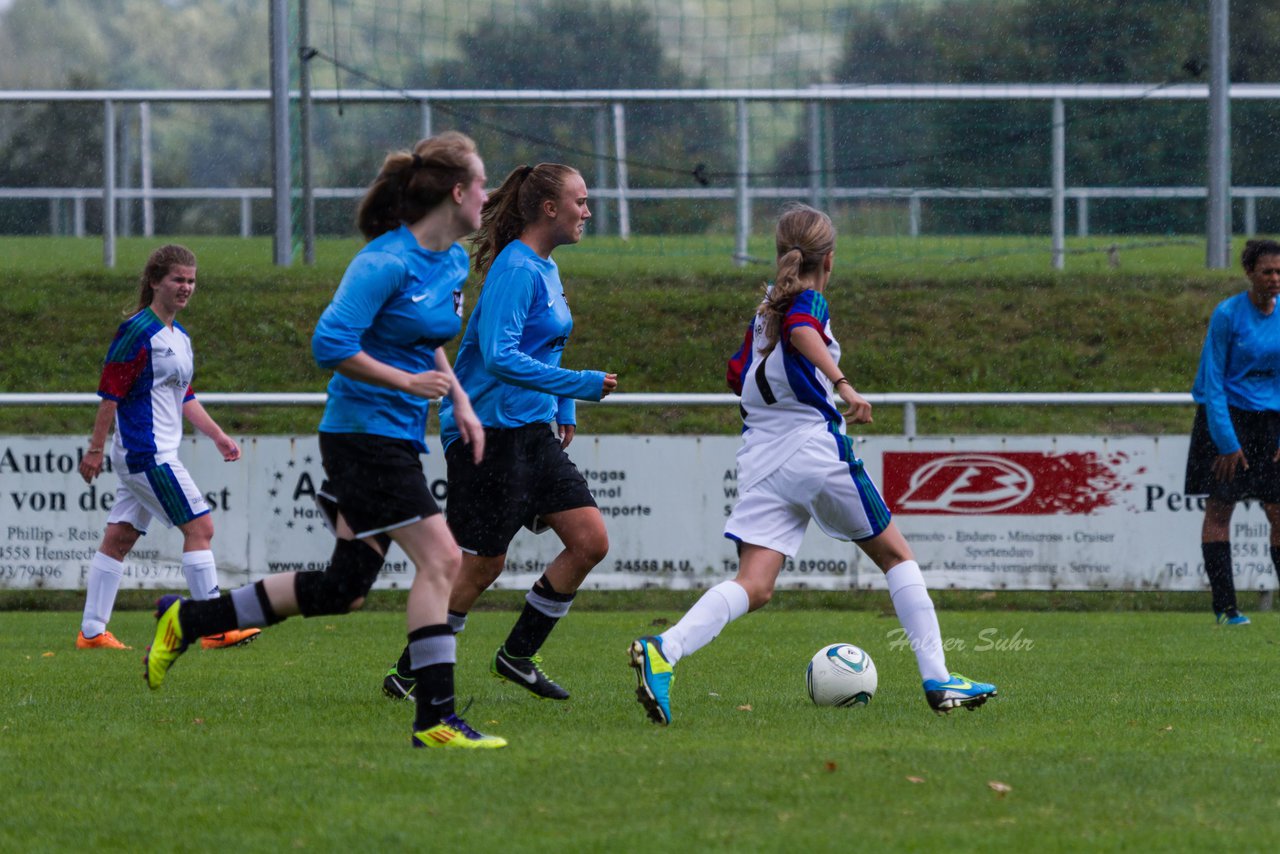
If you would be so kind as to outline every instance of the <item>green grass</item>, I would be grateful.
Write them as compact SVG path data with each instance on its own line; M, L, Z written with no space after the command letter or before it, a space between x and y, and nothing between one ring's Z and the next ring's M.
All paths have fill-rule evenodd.
M1119 268L1110 268L1104 249L1115 239L1072 241L1068 272L1049 272L1046 242L1038 238L854 238L841 239L837 276L828 292L848 374L864 392L1185 391L1191 385L1208 316L1218 301L1244 286L1238 273L1204 271L1200 245L1194 240L1131 238L1122 243ZM733 268L728 238L695 237L595 238L557 252L575 315L575 329L565 365L618 371L621 392L724 392L724 362L736 349L770 267ZM353 240L321 241L316 267L273 268L269 240L183 237L200 257L200 288L182 320L196 338L197 388L207 391L322 391L328 375L314 366L308 349L311 331L358 243ZM109 337L136 294L136 275L155 240L120 240L116 270L102 270L100 240L0 237L0 391L92 391ZM1183 433L1191 413L1182 408L932 407L917 413L922 433ZM580 429L584 433L733 434L740 428L734 407L652 407L640 409L588 405L581 408ZM225 427L240 434L310 433L319 418L315 407L216 409ZM0 409L0 433L86 434L92 417L86 407ZM866 433L901 433L902 409L882 406ZM768 241L755 240L752 253L768 256Z
M475 756L409 749L410 707L380 697L379 678L402 644L402 616L384 612L284 623L244 650L187 653L160 692L148 693L140 678L139 652L83 654L71 649L77 618L67 613L6 613L0 628L0 766L6 769L6 820L0 824L0 850L434 850L484 851L805 850L1153 850L1258 849L1280 829L1273 699L1263 674L1280 638L1280 616L1261 613L1247 630L1218 629L1204 613L941 613L952 669L1000 683L1001 696L977 712L936 717L925 707L911 653L890 646L897 621L880 613L768 609L729 626L718 641L680 664L674 695L675 724L663 730L644 721L623 651L628 640L676 618L692 598L669 609L623 612L574 611L546 646L547 669L575 693L566 704L540 702L486 676L487 658L515 617L511 611L476 612L459 642L458 693L476 700L468 719L511 740L509 749ZM814 709L803 694L803 667L814 650L840 639L868 648L878 664L881 688L870 706L854 710ZM123 612L112 627L125 641L144 647L154 621L144 612Z

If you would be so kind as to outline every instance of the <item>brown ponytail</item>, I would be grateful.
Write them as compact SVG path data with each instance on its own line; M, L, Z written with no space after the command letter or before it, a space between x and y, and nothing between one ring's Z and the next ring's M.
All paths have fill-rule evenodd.
M511 171L497 189L491 193L482 210L481 226L472 239L474 269L481 274L486 274L498 254L522 233L527 226L539 220L543 201L559 199L570 175L578 175L577 170L563 164L542 163L535 166L524 165Z
M773 284L767 291L756 313L765 319L765 355L771 352L779 341L781 323L797 295L807 288L801 277L820 270L824 258L834 250L836 233L830 218L823 212L799 203L790 203L785 207L777 225L775 235L777 258L777 268Z
M455 130L418 141L412 151L394 151L387 155L377 176L364 195L357 210L356 224L367 240L371 240L406 223L416 222L445 200L457 184L467 182L472 176L472 157L477 154L476 144L467 136Z

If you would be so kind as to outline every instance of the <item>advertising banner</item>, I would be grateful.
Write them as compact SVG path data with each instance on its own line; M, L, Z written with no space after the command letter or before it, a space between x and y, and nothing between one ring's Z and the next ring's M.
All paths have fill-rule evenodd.
M857 450L914 550L932 589L1207 590L1198 544L1204 500L1182 494L1187 437L969 437L874 437L858 441ZM734 437L578 436L569 449L604 514L610 537L610 554L588 579L585 589L704 588L736 573L736 548L721 533L737 493ZM214 549L223 590L283 571L324 569L334 542L312 500L324 479L315 436L244 438L242 460L227 464L205 439L186 439L180 455L211 504L215 523ZM82 437L0 437L0 588L81 588L115 494L116 476L109 470L88 485L77 474ZM786 561L778 586L833 589L884 588L882 573L852 544L833 540L811 525L799 553ZM126 561L124 587L183 590L181 534L156 520ZM1276 589L1265 516L1258 505L1240 504L1231 525L1237 586L1241 590ZM527 588L561 549L555 534L521 531L511 545L498 587ZM377 587L404 589L414 572L402 552L393 546ZM438 440L432 439L424 467L434 495L447 510L447 484Z

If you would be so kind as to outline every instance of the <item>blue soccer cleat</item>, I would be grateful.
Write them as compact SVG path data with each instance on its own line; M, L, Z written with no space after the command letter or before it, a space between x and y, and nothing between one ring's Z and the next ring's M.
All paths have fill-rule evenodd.
M1229 626L1243 626L1251 624L1251 620L1245 615L1241 613L1236 609L1232 608L1225 612L1215 612L1217 623Z
M946 714L956 708L962 707L973 710L982 705L989 699L998 695L997 688L994 684L975 682L957 673L952 673L947 681L931 680L924 680L923 685L927 700L932 709L939 714Z
M636 692L637 698L653 722L666 726L671 721L670 698L670 687L674 677L674 667L663 655L661 637L645 636L632 642L629 648L630 665L637 670L638 686Z

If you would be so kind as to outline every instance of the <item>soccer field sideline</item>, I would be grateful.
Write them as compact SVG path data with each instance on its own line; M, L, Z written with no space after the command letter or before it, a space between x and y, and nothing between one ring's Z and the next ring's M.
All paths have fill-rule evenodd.
M380 677L402 644L403 616L383 612L283 623L247 649L189 652L155 695L141 684L140 649L117 654L74 651L74 614L8 612L0 622L5 697L0 719L0 766L14 770L0 845L5 850L107 849L164 850L405 847L430 850L825 850L852 845L879 850L1020 848L1186 850L1226 847L1253 850L1280 827L1270 781L1280 772L1272 720L1275 696L1259 673L1274 656L1280 617L1261 613L1247 630L1219 629L1203 613L1120 613L940 612L951 669L1000 684L1000 696L976 712L937 717L925 705L910 651L898 644L897 620L876 613L766 610L733 624L716 643L679 664L673 695L674 724L663 730L645 722L624 653L628 640L677 616L678 610L573 613L545 648L547 670L575 694L566 704L539 702L487 676L487 659L510 625L510 612L477 612L459 641L459 692L475 701L468 718L511 741L511 748L482 756L413 752L407 743L411 709L380 696ZM866 708L818 709L805 698L804 668L815 649L839 639L868 649L880 671L880 690ZM153 621L143 612L124 612L112 623L122 640L144 647Z

